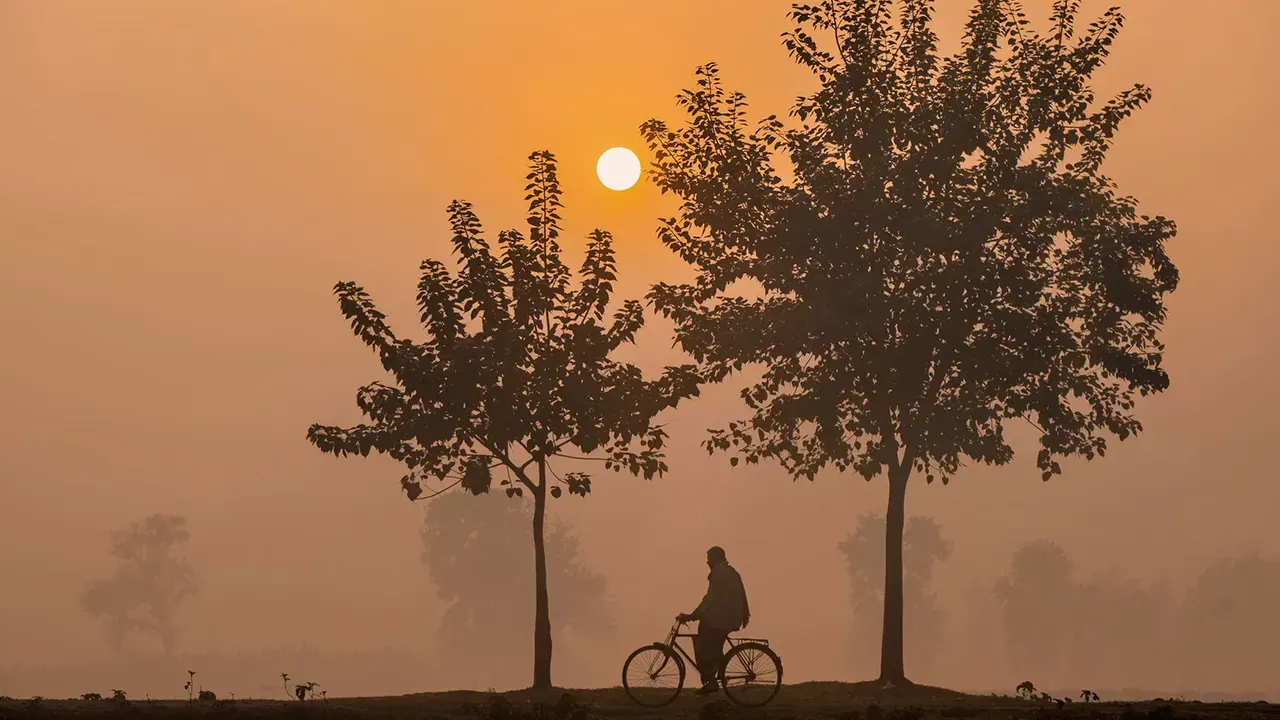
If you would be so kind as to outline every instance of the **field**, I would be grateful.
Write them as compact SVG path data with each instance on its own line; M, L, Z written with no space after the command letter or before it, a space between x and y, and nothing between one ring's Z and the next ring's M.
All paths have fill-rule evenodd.
M1280 720L1280 704L1256 703L1205 703L1158 699L1139 703L1075 702L1062 704L1005 697L968 695L922 686L882 692L870 683L806 683L786 686L771 705L758 711L736 709L721 696L705 698L685 694L665 709L648 709L632 705L621 689L569 690L536 697L527 691L499 694L465 691L364 698L318 699L304 702L221 700L211 702L82 700L0 700L0 718L114 717L303 718L403 718L451 720L586 720L592 718L723 720L746 718L765 720L816 718L835 720L924 720L928 718L1124 718L1274 718Z

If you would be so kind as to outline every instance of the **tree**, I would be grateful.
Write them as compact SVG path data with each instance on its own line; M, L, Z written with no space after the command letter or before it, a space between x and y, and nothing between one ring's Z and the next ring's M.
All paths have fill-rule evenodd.
M111 534L111 555L119 561L115 572L110 578L93 581L81 595L81 605L90 615L106 620L108 641L114 649L122 651L130 635L141 631L155 634L166 656L173 656L177 634L177 611L182 601L196 591L192 568L185 558L175 554L191 537L184 517L155 514Z
M1225 690L1253 688L1275 679L1275 649L1280 642L1280 560L1251 553L1217 560L1204 569L1185 595L1178 624L1183 646L1178 654L1188 666L1187 680Z
M599 229L591 232L576 286L559 253L561 193L553 154L542 151L531 154L527 190L529 238L516 229L498 233L499 252L493 252L469 203L457 201L448 206L457 274L435 259L423 262L417 298L427 339L419 343L396 336L363 288L349 281L335 287L341 310L359 339L376 351L393 383L375 382L358 390L356 403L371 422L348 428L312 424L307 439L320 450L340 456L381 452L403 463L409 471L400 482L411 501L421 497L434 480L445 484L432 495L458 485L476 495L489 492L495 467L505 474L500 484L510 498L531 494L535 577L534 688L550 689L552 642L548 603L544 526L547 496L588 495L592 478L580 470L558 475L550 464L554 458L602 460L605 469L653 478L667 470L661 451L666 435L654 416L698 392L699 376L692 365L667 367L658 380L646 381L637 367L608 357L622 344L632 342L645 320L640 302L629 299L606 321L616 267L610 234Z
M531 594L534 583L532 567L513 551L532 542L528 506L495 494L472 498L452 492L429 502L422 532L423 556L441 599L448 605L437 634L437 652L450 675L486 687L511 687L518 667L527 667L528 645L520 641L521 628L527 628L533 619L532 606L517 601ZM560 646L566 630L589 636L608 636L614 628L604 578L579 562L579 542L564 522L550 522L546 532L548 595L559 608L552 626L553 643Z
M1074 562L1065 550L1050 540L1037 540L1020 546L1012 556L1008 573L996 583L996 593L1001 602L1007 654L1012 665L1024 675L1032 676L1042 683L1063 682L1059 675L1068 640L1072 635L1079 589L1074 580Z
M941 527L930 517L911 517L906 521L903 535L904 617L912 621L905 628L904 643L930 667L941 643L945 616L932 590L933 566L950 559L954 544L942 535ZM854 611L853 652L858 664L871 659L866 653L867 648L878 647L882 626L872 621L876 611L883 609L885 519L883 515L865 514L860 516L854 532L837 546L845 560L851 583L851 599Z
M1076 38L1076 0L1054 0L1049 34L1034 33L1015 0L981 0L970 13L960 52L944 60L935 50L931 0L826 0L790 11L797 28L782 37L792 57L815 76L818 89L798 99L788 124L772 115L750 128L743 94L725 91L714 63L699 68L696 87L677 96L688 117L682 128L651 119L640 128L654 158L655 183L681 200L678 213L660 224L659 238L699 271L693 284L656 284L648 297L663 315L675 321L678 343L702 365L707 381L720 381L750 365L764 371L742 391L750 416L711 433L707 449L733 452L732 462L775 458L795 477L813 478L823 468L888 479L882 681L905 683L902 638L902 542L906 487L913 472L947 482L965 460L1002 465L1014 457L1004 432L1010 420L1026 421L1039 437L1038 466L1044 479L1061 472L1060 458L1104 455L1109 435L1123 440L1142 429L1132 412L1136 397L1168 388L1158 334L1165 318L1164 298L1177 286L1178 273L1164 250L1176 227L1164 217L1148 218L1100 169L1118 125L1152 96L1141 84L1098 106L1088 83L1123 24L1119 10L1110 10Z
M1170 618L1173 602L1169 586L1164 582L1145 584L1112 572L1083 582L1076 588L1068 657L1073 679L1088 686L1104 677L1120 687L1139 687L1168 686L1168 659L1177 655L1169 640Z

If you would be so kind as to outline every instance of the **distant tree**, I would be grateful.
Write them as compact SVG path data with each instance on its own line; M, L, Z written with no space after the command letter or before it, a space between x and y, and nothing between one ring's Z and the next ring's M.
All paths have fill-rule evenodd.
M106 622L108 641L116 651L124 648L130 636L139 633L154 634L166 656L174 654L177 633L177 613L181 602L196 591L192 568L185 558L176 555L191 537L185 519L178 516L156 514L131 524L128 528L112 533L110 553L118 561L116 571L110 578L92 581L80 597L82 607L91 615Z
M789 125L772 116L750 129L744 95L724 90L714 63L699 68L696 87L678 96L689 122L679 129L653 119L640 128L652 153L656 184L682 200L678 214L661 222L660 239L700 272L694 284L655 286L649 297L660 312L675 320L678 343L701 363L710 382L752 365L764 374L742 392L752 415L712 434L707 448L732 451L731 462L776 458L793 476L812 478L825 467L889 480L881 680L904 684L902 542L907 482L913 471L946 482L964 460L1001 465L1013 459L1005 423L1025 420L1039 434L1038 466L1045 480L1060 472L1059 458L1105 454L1108 434L1123 440L1142 429L1131 413L1136 398L1168 387L1158 335L1179 276L1164 248L1176 229L1169 219L1138 215L1136 200L1121 195L1100 168L1120 122L1150 99L1150 90L1139 84L1098 106L1088 83L1121 28L1122 15L1113 8L1076 38L1076 0L1053 0L1049 34L1033 32L1015 0L980 0L970 13L960 52L945 60L936 53L931 0L826 0L794 5L784 43L796 61L813 74L819 87L796 102Z
M1075 605L1071 612L1072 625L1066 654L1074 681L1089 683L1108 681L1120 687L1139 687L1168 686L1169 678L1161 673L1168 667L1169 653L1174 649L1167 640L1171 630L1169 623L1173 602L1167 583L1143 584L1136 579L1110 575L1099 575L1079 584L1074 593Z
M1066 551L1052 541L1038 540L1021 545L1013 554L1008 572L996 583L996 593L1001 602L1007 654L1012 666L1020 676L1034 677L1044 684L1062 681L1063 658L1073 629L1073 610L1076 604L1077 588L1074 578L1074 563Z
M904 643L926 672L932 668L941 643L946 617L932 588L933 568L951 557L954 543L944 537L940 526L930 517L911 517L906 520L903 537L904 603L905 632ZM858 665L878 659L878 652L873 657L867 651L879 648L882 629L878 613L883 609L885 520L884 515L866 514L860 516L855 531L837 546L845 560L851 583L851 598L854 612L853 657Z
M376 382L359 390L356 403L372 423L345 428L313 424L307 438L320 450L338 455L385 453L409 467L400 483L412 501L434 480L449 483L431 495L457 485L474 494L489 493L493 468L499 469L507 496L532 495L535 592L533 687L551 688L552 635L548 604L544 527L547 497L560 497L562 485L570 494L586 496L592 479L584 472L555 473L553 459L602 459L605 468L651 478L667 470L661 452L666 435L654 416L698 392L699 377L692 366L668 367L659 380L646 381L637 367L610 359L612 351L632 341L644 322L643 307L635 300L624 301L609 324L605 319L616 271L611 235L598 229L590 234L576 288L569 268L560 261L560 191L554 157L547 151L530 155L528 238L515 229L498 233L499 253L493 252L469 203L455 202L449 206L454 252L461 266L455 275L439 260L424 261L417 300L428 339L419 343L396 336L364 290L350 281L337 284L335 293L356 335L377 352L393 384Z
M1252 553L1219 559L1206 568L1187 591L1180 612L1178 625L1183 637L1180 655L1186 663L1190 681L1223 690L1255 690L1262 684L1274 681L1277 669L1276 648L1280 646L1280 560Z
M448 604L437 633L436 653L450 677L465 678L484 687L510 687L532 656L523 633L533 620L533 607L522 600L533 594L534 572L519 550L530 546L532 535L527 505L493 494L476 498L450 493L429 502L422 532L423 556L441 599ZM578 539L564 522L550 522L546 533L548 594L559 610L552 624L553 643L560 645L566 629L588 636L606 637L612 632L614 624L604 578L580 563Z

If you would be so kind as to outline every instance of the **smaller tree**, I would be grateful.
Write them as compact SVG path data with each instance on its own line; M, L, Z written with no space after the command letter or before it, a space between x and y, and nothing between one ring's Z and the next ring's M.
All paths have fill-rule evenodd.
M521 630L533 623L533 607L523 600L533 594L535 580L532 566L525 560L522 549L530 547L532 540L530 513L526 504L494 494L471 497L451 492L429 502L422 531L423 559L437 588L438 597L448 605L436 635L436 650L448 676L441 681L466 681L474 687L512 687L520 668L527 668L532 654ZM552 624L553 643L559 647L567 629L580 636L608 637L614 626L605 579L580 561L578 540L566 523L552 520L548 522L546 541L548 595L558 609Z
M156 514L131 524L128 528L114 532L111 537L111 555L119 561L115 573L109 578L93 581L81 595L81 603L86 612L106 622L108 641L115 650L123 650L130 636L141 632L155 635L165 656L173 656L177 633L177 614L180 603L196 591L192 568L185 558L176 555L191 537L184 517Z
M1063 667L1063 655L1069 638L1078 591L1074 578L1074 563L1066 551L1051 540L1038 540L1021 545L1012 556L1009 572L996 583L996 593L1001 602L1007 653L1013 667L1046 683L1056 682Z
M1169 686L1168 661L1174 649L1169 642L1169 621L1174 602L1166 582L1148 584L1110 572L1095 576L1077 586L1068 657L1073 680L1090 685L1105 680L1121 687L1146 687Z
M931 588L934 566L950 558L954 544L944 537L940 526L930 517L912 517L906 520L903 537L904 617L908 618L904 641L920 669L926 673L930 670L942 639L946 616ZM854 612L853 653L855 663L872 668L879 657L882 628L880 622L884 596L885 532L886 516L874 514L860 515L855 531L837 546L845 558L851 583L851 598Z
M561 258L561 193L554 156L542 150L531 155L527 189L529 238L516 229L498 233L499 252L493 252L469 203L455 201L449 208L453 247L461 268L454 274L439 260L424 261L417 300L428 339L420 344L397 336L364 290L353 282L338 283L334 292L357 337L377 352L393 383L376 382L358 390L357 405L372 422L348 428L312 424L307 439L320 450L340 456L386 453L409 468L400 483L412 501L435 481L445 485L431 495L457 485L476 495L489 493L495 468L508 497L532 496L532 538L534 549L534 689L551 689L552 640L544 531L547 498L588 494L592 479L584 472L556 473L552 461L600 460L609 469L651 478L667 470L661 451L666 435L654 417L698 392L700 377L692 365L668 367L657 380L645 380L638 367L609 358L621 344L632 342L645 321L641 303L629 299L606 321L616 269L611 235L600 229L590 233L577 284Z
M1187 590L1180 613L1179 629L1183 646L1178 654L1186 664L1186 680L1223 689L1244 690L1275 680L1276 649L1280 640L1280 560L1251 553L1233 557L1224 557L1210 564Z

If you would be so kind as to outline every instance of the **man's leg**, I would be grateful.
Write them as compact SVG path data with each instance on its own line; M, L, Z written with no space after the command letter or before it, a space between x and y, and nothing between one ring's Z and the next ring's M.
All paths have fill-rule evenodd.
M718 672L723 659L723 649L728 633L714 628L700 627L694 639L695 660L698 666L703 686L714 688Z

